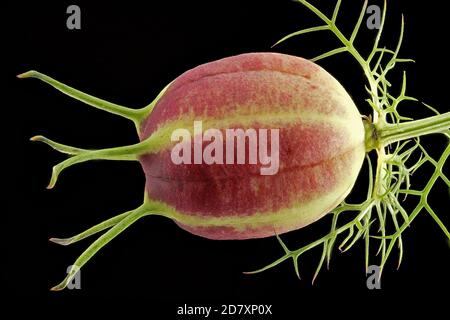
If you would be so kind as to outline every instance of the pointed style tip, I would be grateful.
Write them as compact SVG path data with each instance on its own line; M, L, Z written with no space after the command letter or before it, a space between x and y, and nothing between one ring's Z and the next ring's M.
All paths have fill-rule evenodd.
M69 237L69 239L53 238L49 238L49 241L56 244L66 246L70 244L71 242Z
M51 287L50 290L51 291L61 291L66 288L69 282L69 276L67 276L64 280L55 286Z
M48 241L59 244L61 242L59 240L61 239L57 238L51 237L53 238L49 238Z
M48 185L47 185L46 189L51 190L49 189L53 189L57 181L58 177L58 175L55 175L55 168L53 168L52 171L51 179L50 180Z
M58 284L57 286L52 287L51 286L50 291L56 292L54 291L60 291L64 288L61 288Z
M17 75L16 76L17 78L22 79L32 77L36 72L37 71L31 70Z

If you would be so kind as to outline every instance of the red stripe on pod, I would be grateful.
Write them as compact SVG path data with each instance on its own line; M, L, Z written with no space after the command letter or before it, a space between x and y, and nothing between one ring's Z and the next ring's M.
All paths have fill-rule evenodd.
M340 116L345 119L354 117L347 106L342 104L342 97L349 99L348 95L338 82L323 69L311 62L301 58L278 54L264 53L260 54L246 54L228 58L205 64L188 71L175 80L158 102L148 120L143 122L142 131L142 138L147 137L166 122L184 117L189 114L195 115L198 119L213 118L222 118L237 112L241 115L250 115L258 113L276 113L289 112L301 110L306 112L311 111L317 114ZM293 66L292 70L288 70L288 66Z

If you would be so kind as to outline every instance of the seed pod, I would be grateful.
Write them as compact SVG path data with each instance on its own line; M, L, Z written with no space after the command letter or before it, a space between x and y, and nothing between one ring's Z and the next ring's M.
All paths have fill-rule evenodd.
M158 141L158 148L139 158L146 176L146 190L148 198L159 202L180 227L194 234L213 239L241 239L265 237L286 232L306 226L320 218L340 203L352 189L365 156L364 129L360 114L352 100L340 83L322 68L310 61L297 57L273 53L251 53L226 58L199 66L186 72L176 79L158 101L150 115L142 122L140 138L144 140L153 135ZM226 164L225 151L223 157L223 164L174 164L170 157L174 144L169 137L176 128L192 129L195 120L202 120L203 131L214 128L221 130L225 138L225 129L279 129L279 167L277 173L272 175L260 175L260 169L264 166L259 160L257 164ZM195 150L193 142L189 147L193 156ZM222 140L223 148L226 152L226 141Z
M31 140L43 142L71 157L53 167L52 175L48 188L52 188L63 170L75 164L95 159L140 161L146 176L145 196L144 203L139 207L106 220L70 238L50 238L54 242L65 246L105 230L110 229L90 245L76 260L65 279L51 290L64 289L80 268L106 244L139 219L148 215L162 215L172 219L182 228L194 234L213 239L245 239L271 236L303 227L317 220L339 204L353 187L365 155L365 129L357 108L339 82L316 64L298 57L272 53L252 53L227 58L202 65L183 74L166 87L151 104L141 109L132 109L105 101L72 88L36 71L22 73L19 78L37 78L53 86L62 92L94 107L133 120L142 141L133 145L95 150L76 148L55 142L42 136L35 136ZM172 135L180 129L194 138L178 143L172 141ZM173 153L180 145L185 162L173 161ZM233 135L229 140L228 131L243 133L240 147ZM202 129L199 133L195 128L196 121L201 121ZM206 161L207 149L214 161Z

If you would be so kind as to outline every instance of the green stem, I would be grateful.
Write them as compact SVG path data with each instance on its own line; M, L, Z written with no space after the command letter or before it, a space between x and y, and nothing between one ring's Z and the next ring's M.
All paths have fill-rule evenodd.
M121 221L131 213L135 210L123 213L104 221L88 229L87 230L69 238L50 238L49 241L65 246L77 242L90 236L97 233L112 227Z
M450 112L418 120L396 124L386 125L378 129L378 134L379 144L383 146L391 144L400 141L418 137L424 135L445 132L450 128Z
M35 78L40 80L52 86L63 93L71 97L101 110L124 117L125 118L131 120L137 125L145 115L142 109L133 109L129 108L103 100L73 88L58 81L46 75L36 71L33 70L26 72L16 76L21 79L26 78Z

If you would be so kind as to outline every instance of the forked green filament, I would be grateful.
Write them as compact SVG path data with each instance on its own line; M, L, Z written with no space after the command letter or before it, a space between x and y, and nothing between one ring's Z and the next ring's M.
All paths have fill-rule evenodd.
M49 145L56 150L70 155L71 157L53 167L50 182L47 188L50 189L54 187L61 172L65 169L73 165L91 160L123 160L132 161L137 160L140 155L152 152L152 145L156 137L152 136L138 143L133 145L97 150L90 150L75 148L58 143L42 136L36 136L31 138L32 141L39 141Z
M67 245L76 242L89 236L107 229L111 228L91 244L78 258L73 264L66 277L61 283L51 288L52 291L56 291L64 289L82 267L103 247L118 235L139 219L145 216L159 213L153 210L151 203L145 201L143 205L134 210L127 212L105 221L73 237L66 239L61 239L51 238L50 241L63 245Z

